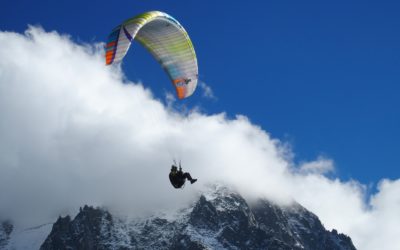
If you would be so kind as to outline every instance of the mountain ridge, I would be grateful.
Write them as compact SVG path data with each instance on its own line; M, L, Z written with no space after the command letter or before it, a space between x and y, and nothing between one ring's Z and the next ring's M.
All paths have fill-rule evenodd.
M191 249L195 250L206 249L276 249L351 250L356 249L348 236L337 232L337 230L327 231L322 224L317 216L295 202L290 205L279 205L265 199L259 199L249 202L237 192L222 186L215 186L200 195L196 201L187 207L179 209L173 214L161 214L138 218L123 218L112 214L105 208L84 205L73 219L70 215L59 217L50 230L50 225L45 226L47 231L40 242L35 244L42 250L65 249L122 249ZM12 244L12 236L13 226L10 222L1 224L0 231L0 249L21 249ZM37 229L31 228L32 233ZM44 231L44 227L38 227Z
M323 226L318 217L297 203L287 206L280 206L264 199L260 199L251 205L241 195L226 188L216 188L213 192L202 194L198 200L190 207L182 212L175 219L169 219L158 216L154 216L141 220L124 221L117 218L104 209L84 206L73 220L69 216L59 217L51 232L41 247L42 250L63 249L190 249L196 250L205 249L312 249L316 250L339 249L355 249L350 237L339 233L335 230L327 231Z

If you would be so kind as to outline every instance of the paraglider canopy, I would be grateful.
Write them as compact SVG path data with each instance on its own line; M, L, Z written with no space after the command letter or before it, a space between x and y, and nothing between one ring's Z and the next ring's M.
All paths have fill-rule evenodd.
M150 11L127 20L113 29L109 36L106 46L106 64L108 65L119 62L124 58L133 40L136 40L144 46L154 57L159 62L170 78L176 90L178 98L181 99L188 97L193 94L197 85L198 77L198 68L196 55L191 41L187 33L177 20L165 13L158 11Z

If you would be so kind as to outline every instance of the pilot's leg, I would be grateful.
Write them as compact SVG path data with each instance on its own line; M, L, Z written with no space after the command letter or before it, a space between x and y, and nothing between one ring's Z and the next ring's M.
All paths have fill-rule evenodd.
M192 184L197 181L197 179L193 179L189 173L185 172L183 175L184 178L188 179L191 183Z
M183 178L188 179L190 182L192 179L191 175L187 172L186 171L183 175Z

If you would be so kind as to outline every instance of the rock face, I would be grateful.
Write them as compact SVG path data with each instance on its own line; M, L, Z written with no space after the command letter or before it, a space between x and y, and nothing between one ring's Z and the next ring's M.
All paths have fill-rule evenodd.
M308 211L297 203L287 207L282 207L265 200L259 200L254 204L250 205L240 195L225 188L220 187L202 195L197 202L190 207L179 212L173 219L164 216L156 216L138 220L128 221L115 218L108 212L102 209L85 206L73 220L68 216L57 220L50 234L40 248L43 249L165 249L281 249L310 249L314 250L355 249L350 238L334 230L330 232L324 228L317 216Z
M113 219L110 213L104 210L86 206L84 206L73 220L68 216L59 218L54 224L51 232L41 247L41 249L121 249L131 249L130 241L128 240L128 244L124 244L124 233L130 231L126 229L122 231L117 231L120 229L114 224Z
M13 229L13 225L8 221L2 221L4 222L0 222L0 249L4 248L7 246L8 242L10 239L10 234L12 233Z

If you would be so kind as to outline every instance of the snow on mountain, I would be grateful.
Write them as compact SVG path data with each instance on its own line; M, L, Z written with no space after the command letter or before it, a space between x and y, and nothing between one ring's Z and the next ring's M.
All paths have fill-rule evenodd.
M13 229L10 235L9 240L3 248L5 249L28 250L35 249L39 249L41 245L49 234L52 229L52 223L48 223L40 225L29 228L25 228L21 229L17 228L13 228Z

